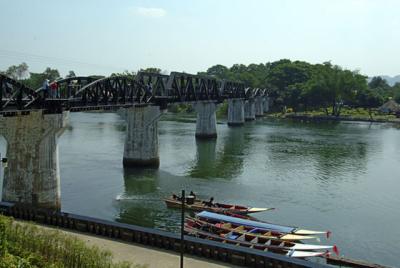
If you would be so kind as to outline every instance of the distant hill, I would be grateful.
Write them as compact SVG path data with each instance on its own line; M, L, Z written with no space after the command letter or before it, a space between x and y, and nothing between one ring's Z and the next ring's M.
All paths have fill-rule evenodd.
M395 76L393 77L385 75L376 75L379 76L386 80L389 85L392 86L396 83L399 82L400 84L400 75ZM372 78L373 77L368 77L368 82L370 82Z

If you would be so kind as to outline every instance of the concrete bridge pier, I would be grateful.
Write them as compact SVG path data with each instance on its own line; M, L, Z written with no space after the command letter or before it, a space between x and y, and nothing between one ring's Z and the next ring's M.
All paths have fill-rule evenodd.
M3 201L15 202L31 206L58 210L61 208L60 195L60 174L59 170L57 140L65 128L69 113L68 111L61 114L43 114L43 111L32 111L28 114L9 117L0 116L0 135L4 136L7 142L7 151L8 165L4 171L4 176L2 196Z
M254 98L251 98L245 101L244 111L245 117L245 121L250 121L255 120L255 102Z
M158 121L161 115L159 107L147 105L145 106L136 106L131 108L127 108L126 111L127 129L124 149L123 164L124 167L148 167L159 168L158 135Z
M243 125L245 121L244 112L244 100L239 98L235 99L228 99L228 126L239 126Z
M212 139L217 137L216 124L216 111L217 105L215 101L199 101L194 104L194 107L197 113L196 130L196 135L195 133L196 138L203 139Z
M257 96L255 99L255 116L258 117L262 117L264 113L263 104L263 97L261 96Z
M263 101L263 109L264 113L270 112L269 111L269 98L268 96L264 96Z

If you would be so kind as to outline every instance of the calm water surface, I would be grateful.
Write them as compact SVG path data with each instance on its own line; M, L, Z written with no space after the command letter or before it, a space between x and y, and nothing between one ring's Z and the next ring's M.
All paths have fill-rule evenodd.
M331 230L334 234L328 243L336 243L343 254L350 257L363 259L388 265L399 266L400 236L400 130L384 124L352 123L306 123L281 121L258 120L239 128L229 128L224 124L218 124L218 139L214 141L196 141L194 135L195 123L166 115L167 119L159 123L159 146L161 166L158 170L141 170L123 169L122 163L125 129L124 119L113 113L73 113L70 117L70 125L59 140L59 147L61 176L62 210L110 220L175 231L179 223L179 211L167 209L164 203L157 200L181 189L194 190L201 197L214 196L216 200L260 207L277 207L276 211L257 214L258 218L278 223L298 226L311 229ZM1 154L5 153L4 140L0 140Z

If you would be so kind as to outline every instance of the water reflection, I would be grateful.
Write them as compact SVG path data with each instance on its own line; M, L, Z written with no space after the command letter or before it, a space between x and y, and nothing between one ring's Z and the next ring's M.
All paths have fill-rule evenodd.
M249 147L249 141L246 137L245 130L244 128L230 128L224 140L223 148L219 156L215 169L217 176L223 178L227 178L231 179L236 177L242 174L243 170L245 150Z
M354 144L330 144L316 148L310 148L310 158L316 162L316 169L317 171L316 178L323 180L326 180L334 178L342 178L346 174L351 173L355 175L362 174L366 168L366 163L367 147L366 143L359 142ZM357 178L359 176L352 176L351 179ZM348 176L346 176L347 180Z
M145 195L151 193L155 193L157 190L157 186L159 175L159 170L155 169L146 169L128 168L124 168L123 172L124 182L124 187L125 191L124 194L127 198L136 196L137 195Z
M222 201L265 207L270 206L280 208L275 212L256 215L261 219L284 224L301 226L313 229L330 229L334 234L331 242L340 245L342 252L349 256L395 266L399 262L396 253L400 231L393 227L393 223L400 221L398 210L400 206L399 188L400 160L400 131L384 125L376 125L352 123L291 123L287 121L275 122L259 120L239 128L218 127L218 140L209 142L195 142L194 135L195 124L170 121L161 121L159 125L160 133L160 153L161 165L159 170L123 170L121 162L125 134L117 126L123 126L125 122L113 114L103 114L101 120L94 114L75 114L70 122L75 126L73 131L64 133L60 140L60 158L63 204L67 211L127 223L173 231L179 229L180 211L166 208L162 198L182 189L197 191L200 198L213 196ZM99 120L108 122L109 129L102 134L96 125ZM116 201L115 196L124 196L132 199ZM391 232L374 232L376 226Z
M145 226L148 227L155 227L155 218L157 218L157 209L155 208L153 203L159 199L151 198L152 194L157 192L158 170L150 169L144 169L126 168L123 170L124 186L124 193L117 197L116 203L116 207L118 211L118 216L115 221Z
M161 176L164 179L168 179L169 176L160 170L150 169L125 168L123 172L124 182L124 192L119 196L115 202L115 207L118 211L115 220L120 222L154 228L158 228L171 231L175 231L180 227L176 225L179 220L179 211L171 210L167 210L163 201L163 198L167 195L164 191L169 192L178 189L173 180L166 186L162 186L166 188L163 192L159 184Z
M216 156L216 140L200 140L196 139L196 149L197 151L195 165L190 168L189 172L189 176L193 177L202 178L209 178L215 176Z
M228 129L227 136L224 137L224 142L222 148L218 153L216 152L217 144L217 140L196 140L196 150L197 148L196 160L194 164L189 170L189 176L196 178L220 178L231 179L241 174L243 169L243 157L245 148L247 148L247 144L245 137L245 132L243 128Z
M321 181L334 180L340 178L353 179L357 178L366 171L368 147L374 144L365 133L365 128L371 128L367 125L358 128L353 125L349 125L336 123L309 123L306 125L300 125L292 123L290 128L284 129L280 129L276 132L267 136L268 150L275 157L270 158L270 165L284 173L292 173L294 176L301 166L305 172L309 172L312 177ZM297 128L294 132L292 128Z

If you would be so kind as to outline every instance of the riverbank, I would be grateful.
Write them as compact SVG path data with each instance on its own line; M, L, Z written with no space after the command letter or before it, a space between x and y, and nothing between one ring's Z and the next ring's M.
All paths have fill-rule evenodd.
M23 267L27 268L48 267L58 268L65 267L84 267L101 268L105 267L112 268L143 268L146 266L137 265L132 263L116 261L108 249L101 249L94 245L89 245L77 237L53 230L42 228L32 223L16 221L12 218L0 215L0 268L4 268Z
M267 118L280 119L290 119L304 121L351 121L360 122L383 123L387 123L400 124L400 118L398 118L387 116L375 117L371 118L363 115L349 115L335 116L315 114L299 113L288 113L284 114L280 113L273 113L265 115Z
M93 236L78 232L57 228L35 224L39 229L47 231L54 231L56 230L68 236L74 237L84 242L88 247L96 247L103 251L111 252L112 256L114 262L119 263L125 262L134 263L141 266L139 267L156 268L158 267L171 268L179 267L180 259L180 255L164 250L159 249L157 250L143 246L139 246L101 237ZM216 268L231 267L233 268L238 266L229 265L204 259L196 258L185 256L184 259L184 267L198 268L207 267ZM26 224L24 221L18 221L19 223Z

